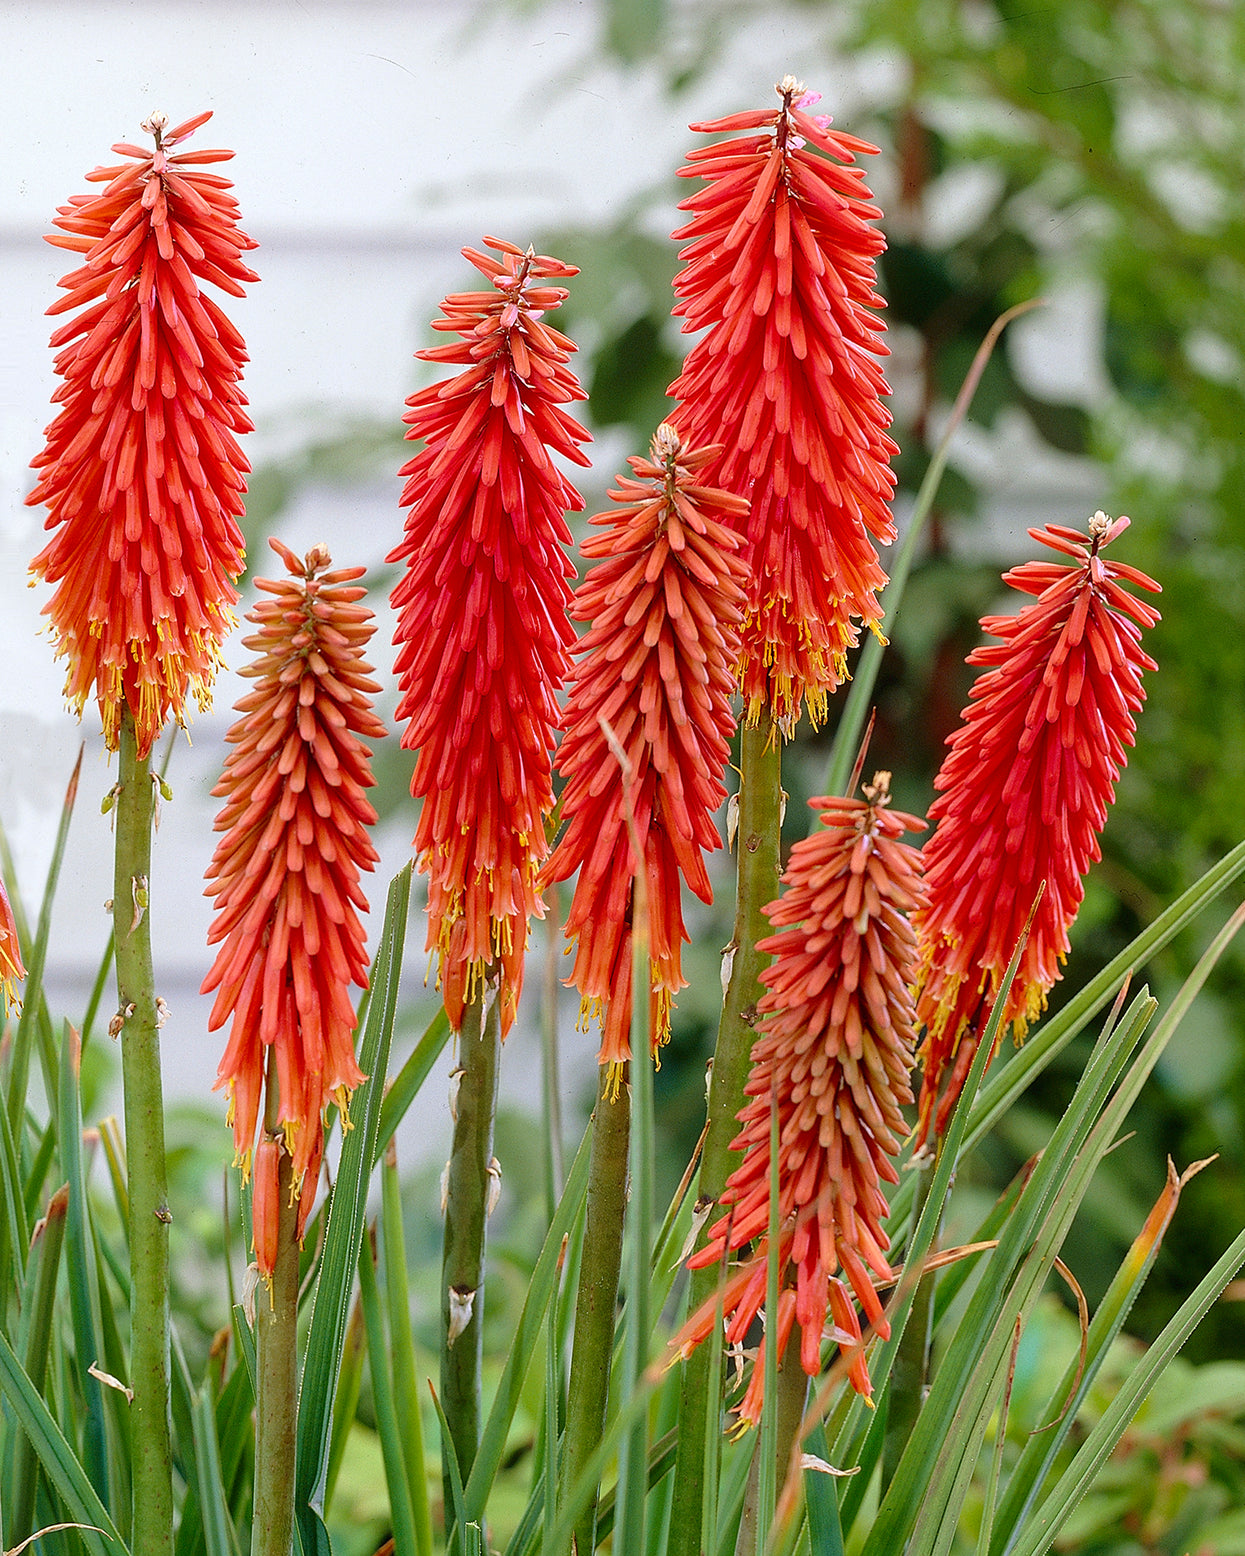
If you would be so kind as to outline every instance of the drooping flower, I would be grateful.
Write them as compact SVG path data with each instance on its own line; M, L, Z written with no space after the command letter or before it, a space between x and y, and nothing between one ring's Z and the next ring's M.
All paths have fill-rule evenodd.
M1035 599L1014 616L982 618L982 630L1002 641L975 649L966 662L983 666L934 785L940 795L929 811L937 829L924 849L930 902L915 919L921 955L917 1010L924 1028L919 1141L942 1131L965 1079L997 993L1040 888L1044 888L1016 976L1006 996L999 1033L1011 1026L1018 1042L1042 1010L1069 947L1068 931L1083 897L1083 876L1100 854L1099 838L1144 698L1142 671L1156 667L1141 646L1141 633L1160 617L1127 586L1158 592L1159 584L1128 564L1105 560L1101 553L1130 523L1098 513L1090 520L1088 536L1058 525L1028 531L1034 539L1073 559L1073 565L1037 560L1005 573L1004 582Z
M367 987L365 934L358 915L369 907L359 885L361 870L372 870L377 855L366 830L377 818L364 793L373 783L365 740L384 737L385 727L371 710L376 686L363 655L375 627L357 580L364 568L333 569L326 547L316 546L302 562L281 541L269 541L291 574L277 581L255 580L264 597L246 617L258 630L242 641L258 656L242 672L257 684L236 706L242 716L225 737L233 747L214 793L225 801L215 825L222 834L209 868L207 893L216 899L216 914L208 940L222 945L201 992L217 991L208 1030L233 1022L216 1085L228 1089L237 1160L248 1173L266 1087L276 1082L275 1121L293 1162L293 1181L300 1194L299 1236L311 1204L323 1146L323 1113L331 1100L345 1113L350 1093L364 1078L355 1059L350 986Z
M111 149L129 160L87 174L88 182L106 184L101 194L73 196L54 221L63 231L47 241L85 256L85 263L58 283L68 292L49 312L81 311L53 334L60 409L32 466L42 473L26 502L49 507L45 528L57 533L31 564L33 574L57 586L46 607L58 656L69 661L65 695L80 714L90 694L97 698L108 748L117 747L122 709L128 707L135 721L139 757L144 757L167 718L183 722L189 692L206 707L237 597L233 584L243 569L244 543L238 526L249 467L235 436L251 429L239 384L246 355L241 336L200 284L205 281L237 297L256 276L239 258L256 244L239 230L231 183L201 166L232 158L228 150L172 151L211 116L207 111L166 132L164 115L152 115L142 126L155 137L154 150L120 142Z
M15 989L16 982L24 980L27 974L21 958L19 937L13 910L4 884L0 880L0 988L3 992L5 1014L15 1006L20 1007L20 1001Z
M724 450L703 478L750 499L746 553L751 572L739 670L749 722L756 725L764 710L789 731L806 705L814 725L825 717L828 696L846 677L845 652L857 642L859 620L875 628L882 617L876 595L886 581L874 545L895 539L888 505L895 483L888 462L897 450L885 432L891 418L880 397L889 392L877 358L884 354L874 262L886 243L872 222L880 215L852 158L877 148L829 127L829 118L808 112L818 98L788 76L778 85L781 107L691 126L695 131L735 137L691 152L680 176L705 179L708 186L681 203L692 217L674 236L687 241L675 287L685 332L702 331L669 393L682 403L671 418L690 447L717 442Z
M450 294L434 327L462 338L418 355L428 361L460 364L464 371L407 399L408 438L424 440L424 448L404 468L405 539L389 558L407 565L393 592L403 747L419 751L410 789L423 803L415 839L420 868L429 875L428 948L439 956L442 992L451 1025L459 1028L465 1001L491 963L499 965L502 1031L508 1030L518 1001L530 918L543 915L534 877L547 852L545 821L553 807L550 752L560 717L557 703L574 635L567 618L570 534L564 514L584 504L550 455L588 464L580 446L589 435L561 406L586 397L567 363L576 346L544 320L569 295L562 286L538 284L576 275L576 268L487 237L498 258L467 248L463 255L492 282L492 291Z
M544 883L579 874L565 933L577 943L570 983L580 990L585 1008L603 1019L602 1064L619 1065L630 1056L633 889L637 862L627 822L630 807L647 886L653 1045L668 1037L671 999L683 985L680 944L687 939L680 903L680 874L704 902L713 900L702 852L721 846L713 815L725 797L722 780L735 721L730 702L746 576L735 528L747 508L745 501L703 483L703 470L720 452L714 447L688 451L673 428L663 423L653 440L649 459L631 457L632 476L621 476L609 494L617 506L589 521L605 531L583 542L583 555L595 563L577 590L571 615L592 625L579 643L557 766L567 781L561 802L567 828L542 873Z
M816 1375L828 1313L840 1346L858 1346L862 1334L852 1295L878 1334L890 1333L871 1277L888 1280L885 1183L898 1182L892 1161L908 1131L900 1108L913 1100L907 1079L913 1064L915 1013L909 987L916 965L915 938L907 917L924 902L920 851L902 840L905 832L925 830L922 819L889 808L889 773L878 773L863 800L826 797L810 800L825 828L795 844L783 880L786 891L764 909L776 931L758 944L774 961L760 976L767 989L758 1004L760 1037L753 1047L740 1132L731 1148L744 1154L719 1202L725 1212L689 1265L704 1268L757 1239L755 1251L727 1278L721 1297L728 1343L741 1343L765 1298L768 1248L771 1108L777 1110L779 1137L780 1304L776 1330L781 1356L795 1322L801 1327L800 1358L805 1372ZM685 1352L708 1335L719 1298L715 1292L672 1342ZM764 1369L760 1359L739 1409L741 1421L754 1424L760 1413ZM848 1374L858 1393L871 1393L864 1353L855 1355Z

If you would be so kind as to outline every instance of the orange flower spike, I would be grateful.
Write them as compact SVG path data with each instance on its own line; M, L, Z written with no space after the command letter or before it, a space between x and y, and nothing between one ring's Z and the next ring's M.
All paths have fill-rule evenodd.
M1130 565L1107 561L1101 553L1130 523L1098 513L1090 520L1088 536L1060 525L1028 531L1034 539L1073 559L1073 565L1044 561L1023 564L1004 575L1004 582L1035 599L1015 616L982 618L982 629L1002 641L973 650L966 662L983 666L935 783L939 796L929 811L937 827L925 850L930 902L914 921L921 950L918 1013L925 1030L918 1141L942 1131L963 1085L988 1015L1041 884L1046 884L1015 980L1007 995L1000 1032L1010 1024L1018 1042L1043 1009L1069 947L1068 931L1083 897L1083 876L1100 854L1098 841L1144 698L1142 672L1156 667L1141 647L1141 633L1160 619L1129 587L1158 592L1160 585Z
M494 289L449 295L434 327L461 339L417 354L425 360L462 366L459 375L408 398L408 438L425 440L423 449L404 468L405 539L389 558L408 569L393 590L403 748L418 750L411 793L424 801L414 841L420 868L429 876L428 949L437 952L446 1011L457 1030L465 1003L491 961L501 962L502 1033L510 1027L517 1006L530 918L544 916L534 877L547 852L545 822L553 807L550 752L560 720L557 698L568 668L574 633L567 619L570 533L563 515L584 504L552 460L555 453L584 466L587 432L561 407L586 395L567 364L576 346L546 321L568 294L555 282L578 273L571 265L486 237L491 254L463 251Z
M239 257L257 245L237 228L238 208L228 181L202 167L233 157L224 150L172 151L212 115L204 113L167 131L164 115L152 115L142 127L154 136L154 149L120 143L112 149L128 161L88 173L88 182L106 184L100 194L73 196L54 219L61 232L47 241L83 255L85 263L58 283L68 292L49 313L78 312L52 335L60 408L32 465L41 473L26 502L46 505L53 538L31 563L32 573L56 587L45 608L58 656L68 661L65 695L79 713L92 693L97 698L108 748L117 748L122 708L132 712L141 759L169 717L184 723L187 695L207 707L223 640L234 624L235 582L244 565L244 541L238 525L249 467L235 436L251 429L239 380L246 355L242 338L200 284L205 281L239 298L256 276Z
M876 596L886 581L874 544L893 542L890 415L881 398L890 392L877 359L884 354L874 262L886 243L872 222L880 215L852 159L877 148L829 128L830 118L808 112L818 98L788 76L778 86L781 108L691 126L695 131L735 137L691 152L680 176L704 179L708 186L681 203L691 218L674 236L687 241L675 286L684 332L702 332L669 392L682 403L672 418L690 447L715 442L724 448L703 479L751 499L745 539L751 574L739 672L750 725L767 711L790 733L805 705L815 726L825 718L828 695L846 678L845 653L858 642L857 618L876 630L882 614Z
M571 615L592 625L578 645L557 766L567 781L561 801L567 827L540 877L545 885L580 871L565 931L576 943L575 965L568 981L581 992L584 1012L604 1013L600 1063L618 1065L630 1057L632 888L637 866L627 824L628 794L648 885L653 1046L668 1037L671 1000L682 986L681 945L688 937L682 920L679 877L705 902L713 900L702 852L721 846L713 815L726 795L721 779L735 722L730 703L745 579L736 527L747 509L743 500L703 484L703 470L720 452L714 447L688 451L673 428L663 423L653 439L650 458L630 458L632 475L620 477L609 494L617 506L589 521L604 532L585 541L582 554L594 563L576 592ZM627 785L618 760L620 749L630 769Z
M16 982L24 980L27 974L21 957L18 930L9 897L4 885L0 881L0 987L3 991L5 1014L13 1007L20 1008L20 1000L15 989Z
M242 716L226 737L232 746L221 781L212 792L225 801L215 826L222 834L207 875L217 910L208 941L222 946L201 990L217 994L207 1025L214 1031L232 1016L231 1032L215 1084L228 1089L237 1158L246 1173L263 1111L269 1051L273 1052L278 1090L274 1115L292 1157L295 1190L314 1189L322 1154L322 1114L331 1099L344 1111L351 1091L363 1080L353 1049L355 1017L348 989L368 986L365 935L359 916L369 907L359 885L360 871L372 869L377 856L367 830L377 818L364 793L373 784L365 739L381 739L386 729L371 710L376 684L362 655L374 630L372 613L362 605L361 567L333 570L326 548L315 547L302 562L278 540L269 541L291 575L278 581L255 580L264 597L246 617L258 630L243 641L258 657L242 671L256 686L236 704Z
M915 1010L909 987L916 968L916 941L907 916L925 903L920 851L902 840L905 833L925 830L922 819L889 809L889 773L879 773L862 800L814 798L824 829L795 844L783 880L786 891L765 909L776 931L759 944L774 960L761 976L767 990L758 1003L760 1036L754 1047L740 1132L732 1148L744 1154L722 1197L723 1215L689 1265L703 1267L760 1238L744 1267L753 1277L726 1286L727 1339L742 1339L764 1300L769 1213L771 1104L777 1105L780 1137L780 1268L784 1287L780 1326L799 1322L803 1370L815 1376L828 1315L841 1344L849 1348L861 1338L852 1295L877 1333L889 1334L871 1276L888 1280L885 1183L898 1182L892 1161L908 1131L900 1108L913 1100L908 1082L915 1042ZM867 1366L858 1355L848 1374L859 1393L870 1393ZM740 1418L754 1422L760 1408L759 1385L745 1394ZM695 1314L675 1344L704 1337L703 1315Z

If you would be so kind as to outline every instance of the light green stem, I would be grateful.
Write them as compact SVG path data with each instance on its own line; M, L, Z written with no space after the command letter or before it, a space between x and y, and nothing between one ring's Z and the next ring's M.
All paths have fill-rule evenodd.
M297 1310L299 1283L299 1252L296 1233L298 1205L293 1197L292 1158L282 1146L278 1168L278 1225L277 1248L271 1283L256 1292L255 1340L257 1353L255 1479L252 1534L252 1556L289 1556L293 1535L297 1423ZM277 1128L278 1098L274 1059L269 1058L265 1128L272 1132ZM314 1193L314 1182L304 1191Z
M491 967L466 1009L459 1038L460 1068L452 1148L447 1177L441 1296L441 1373L442 1403L464 1485L468 1478L479 1444L486 1228L500 1057L500 1006L495 972ZM451 1312L464 1313L469 1302L470 1316L451 1341ZM443 1479L447 1519L452 1518L453 1498L447 1469Z
M738 889L731 972L715 1051L708 1106L708 1126L698 1184L698 1209L718 1201L733 1165L730 1146L738 1130L738 1120L755 1032L756 1004L762 990L758 977L770 959L755 949L770 927L761 909L777 896L780 862L781 768L780 737L773 725L764 721L759 727L742 729L738 843ZM699 1556L706 1422L705 1397L712 1371L712 1348L721 1342L716 1334L694 1351L683 1367L680 1425L668 1556ZM688 1309L693 1310L712 1295L720 1273L716 1265L692 1273Z
M613 1355L626 1200L630 1110L629 1079L615 1089L611 1065L600 1066L597 1102L593 1117L584 1242L576 1301L574 1337L568 1395L562 1486L573 1486L601 1440L606 1414L609 1378ZM575 1523L575 1541L580 1556L587 1556L594 1548L599 1486Z
M160 1053L148 906L154 790L148 758L139 760L132 714L124 710L120 729L113 910L121 1036L130 1213L132 1442L133 1556L171 1556L173 1545L173 1506L171 1469L169 1295L169 1223Z

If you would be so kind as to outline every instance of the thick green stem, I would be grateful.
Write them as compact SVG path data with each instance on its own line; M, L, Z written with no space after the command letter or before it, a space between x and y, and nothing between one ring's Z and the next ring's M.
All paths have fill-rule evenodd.
M154 789L148 758L139 760L132 714L123 711L120 733L113 910L121 1037L130 1214L133 1541L132 1556L170 1556L173 1548L173 1505L171 1471L169 1297L169 1223L160 1053L148 906Z
M252 1533L252 1556L289 1556L293 1536L297 1419L297 1309L299 1282L299 1252L296 1235L298 1204L292 1197L292 1159L282 1147L278 1171L278 1243L271 1283L258 1289L256 1299L257 1390L254 1507ZM275 1098L275 1090L270 1087L269 1098Z
M769 959L755 949L770 927L761 909L777 895L780 869L781 768L780 736L772 724L763 721L759 728L742 730L738 841L738 892L731 969L714 1058L708 1105L708 1125L698 1185L698 1210L710 1207L720 1197L734 1162L729 1148L735 1136L755 1031L756 1003L762 991L759 976ZM668 1556L697 1556L700 1550L706 1420L705 1402L713 1361L711 1349L721 1343L716 1334L696 1350L683 1366L682 1396ZM689 1301L692 1311L711 1296L720 1274L716 1266L692 1272Z
M800 1327L794 1325L777 1370L777 1391L775 1469L776 1487L781 1492L791 1468L792 1450L802 1422L807 1394L808 1379L800 1362ZM766 1548L762 1541L758 1515L761 1504L761 1450L764 1438L758 1433L746 1491L736 1545L736 1556L752 1556ZM771 1531L766 1530L764 1534L767 1540Z
M882 1457L882 1491L889 1486L919 1414L927 1386L937 1275L930 1272L921 1278L905 1328L889 1374L889 1397ZM915 1228L924 1209L933 1179L934 1165L932 1161L913 1170L917 1173L916 1185L910 1226Z
M593 1118L585 1233L576 1301L574 1337L568 1396L562 1485L572 1487L602 1439L613 1350L627 1192L630 1102L628 1082L616 1087L611 1080L612 1065L600 1067L598 1096ZM594 1548L598 1498L595 1492L575 1524L575 1542L580 1556L587 1556Z
M488 1215L500 1050L500 1011L495 971L491 967L466 1008L459 1038L460 1053L453 1143L447 1175L441 1301L441 1374L442 1402L463 1483L468 1479L479 1441L486 1220ZM444 1479L447 1519L454 1504L447 1468Z

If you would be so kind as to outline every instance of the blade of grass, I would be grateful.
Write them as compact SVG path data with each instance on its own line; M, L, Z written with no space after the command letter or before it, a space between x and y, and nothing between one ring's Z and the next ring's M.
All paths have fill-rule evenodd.
M375 1160L385 1074L392 1036L410 894L412 865L399 871L390 884L383 927L370 978L371 992L359 1063L368 1077L353 1098L354 1127L345 1135L328 1220L323 1261L314 1299L300 1392L296 1484L296 1527L304 1556L328 1556L329 1549L323 1514L334 1398L349 1315L351 1294L361 1246L371 1165Z
M195 1395L193 1415L195 1469L207 1556L239 1556L239 1545L227 1504L220 1460L215 1411L210 1391L204 1386Z
M35 1229L32 1259L35 1263L33 1294L22 1315L23 1367L35 1392L42 1395L47 1370L55 1308L56 1287L70 1194L66 1185L53 1194L45 1216ZM26 1434L17 1431L12 1442L11 1494L4 1525L8 1547L22 1543L32 1532L37 1474L34 1444Z
M490 1492L504 1456L506 1441L535 1346L539 1337L545 1308L557 1291L563 1237L571 1233L575 1222L583 1213L590 1158L590 1132L586 1131L571 1167L558 1209L547 1233L531 1277L489 1415L484 1426L464 1494L468 1520L482 1519Z
M92 1483L115 1514L120 1514L112 1498L110 1457L101 1382L87 1371L91 1364L103 1362L104 1346L97 1269L91 1238L82 1149L82 1130L79 1078L80 1044L69 1022L64 1023L58 1105L61 1166L69 1188L69 1204L66 1224L67 1262L72 1327L85 1409L83 1424L83 1463Z
M333 1496L350 1432L355 1422L361 1389L363 1366L366 1352L364 1323L361 1302L356 1300L345 1338L334 1404L325 1496L325 1512L331 1511Z
M30 1440L49 1480L62 1500L70 1517L82 1526L82 1539L93 1556L127 1556L126 1547L93 1486L86 1470L78 1459L18 1361L6 1337L0 1331L0 1387L24 1432Z
M394 1406L418 1556L432 1556L432 1522L428 1498L423 1431L411 1322L409 1288L396 1155L391 1142L385 1153L382 1169L382 1250L389 1321ZM383 1359L371 1352L369 1339L369 1352L375 1365L383 1365Z
M388 1361L389 1355L377 1282L375 1252L371 1238L364 1238L359 1257L360 1296L367 1336L368 1359L377 1432L382 1450L396 1556L408 1556L420 1549L409 1489L409 1468L404 1455L401 1430Z
M26 994L10 1057L10 1082L8 1102L9 1126L14 1139L18 1139L26 1101L30 1054L37 1027L41 1025L45 1031L44 1055L45 1079L49 1108L54 1108L57 1092L55 1063L51 1061L51 1029L42 984L53 906L75 802L85 746L81 745L63 801L33 944L23 948L27 971ZM0 826L0 847L3 851L5 873L12 884L11 896L19 900L7 838Z
M966 1465L973 1432L984 1432L983 1405L1004 1365L1014 1320L1047 1256L1051 1263L1063 1238L1057 1227L1070 1221L1079 1199L1069 1184L1085 1169L1079 1158L1110 1092L1151 1018L1156 1004L1142 991L1114 1032L1097 1044L1072 1099L1023 1193L949 1346L864 1548L866 1556L878 1556L910 1541L912 1552L932 1549L955 1475ZM1040 1254L1029 1254L1038 1242Z
M1245 1232L1241 1233L1196 1288L1129 1374L1063 1474L1034 1515L1029 1518L1012 1548L1012 1556L1042 1556L1057 1536L1064 1522L1080 1501L1167 1365L1180 1351L1202 1318L1245 1262Z

